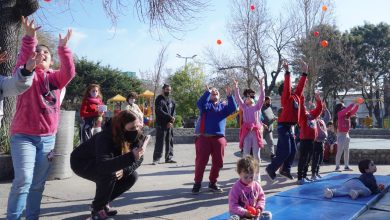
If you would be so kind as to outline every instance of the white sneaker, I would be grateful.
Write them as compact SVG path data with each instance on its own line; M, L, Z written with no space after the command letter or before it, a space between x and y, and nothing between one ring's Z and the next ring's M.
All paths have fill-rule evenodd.
M324 190L324 197L329 199L333 198L333 193L331 189L327 188Z
M353 199L354 200L358 198L359 194L360 193L356 190L350 190L349 194L352 200Z

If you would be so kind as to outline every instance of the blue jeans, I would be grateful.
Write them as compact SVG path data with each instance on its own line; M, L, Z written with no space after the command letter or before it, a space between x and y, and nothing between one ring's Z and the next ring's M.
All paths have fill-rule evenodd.
M7 220L21 219L23 211L26 207L26 220L39 219L40 205L45 183L51 164L47 157L50 151L53 150L55 143L55 135L47 136L35 136L20 134L11 135L11 154L13 162L13 166L15 175L12 185L8 200L7 215Z
M276 155L275 157L268 166L269 169L274 172L282 165L283 165L282 171L286 172L290 172L292 164L293 163L296 151L296 147L294 135L292 131L294 127L291 125L286 125L278 123L278 139L277 144Z

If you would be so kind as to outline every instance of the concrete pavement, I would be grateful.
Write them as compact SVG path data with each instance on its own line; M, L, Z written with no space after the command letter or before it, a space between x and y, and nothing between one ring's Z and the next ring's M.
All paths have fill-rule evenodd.
M204 220L222 213L228 211L228 192L238 176L235 170L235 164L238 158L238 143L229 143L226 149L224 167L220 173L219 183L226 192L220 194L214 194L207 191L208 177L210 166L207 167L204 178L203 191L200 195L192 195L191 191L194 177L194 163L195 153L194 144L183 144L175 145L175 159L179 162L175 164L166 164L152 165L153 143L151 143L146 152L144 164L137 170L139 174L139 180L131 190L125 193L111 204L120 212L114 219L195 219ZM47 181L41 208L41 219L86 219L89 215L89 206L93 198L95 187L93 183L73 175L70 179ZM262 180L262 185L267 196L289 189L296 186L295 181L280 177L272 184L264 174ZM11 182L1 182L0 187L0 219L4 219L8 194L11 186ZM377 174L384 175L390 175L390 165L377 165L378 170ZM370 143L374 146L390 146L390 140L375 140L371 139ZM334 170L334 165L323 165L320 174L325 175ZM261 165L263 175L265 167L269 162L266 158ZM359 173L357 166L352 164L353 173ZM360 146L357 139L352 145ZM296 174L296 164L291 173Z

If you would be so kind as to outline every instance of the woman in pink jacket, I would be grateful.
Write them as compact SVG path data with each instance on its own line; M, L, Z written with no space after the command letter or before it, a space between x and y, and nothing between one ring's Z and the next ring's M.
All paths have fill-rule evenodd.
M54 147L60 113L60 92L71 80L75 75L75 68L71 51L66 45L71 36L72 31L68 30L67 35L63 38L59 34L58 56L59 54L60 70L53 70L49 67L52 65L52 55L48 47L44 45L37 45L36 29L28 19L23 19L22 23L26 30L26 36L23 37L21 50L19 54L16 67L18 67L26 63L27 59L36 53L36 66L33 81L31 88L17 97L16 111L11 126L11 152L15 176L12 185L8 199L7 216L8 220L20 219L24 209L26 209L26 219L39 219L40 205L47 175L54 155L52 151Z
M351 104L347 107L344 106L344 103L338 103L335 107L335 114L337 114L337 152L335 162L336 162L336 166L335 171L337 172L341 172L340 167L340 162L342 154L344 153L344 171L352 171L352 170L349 166L349 148L350 138L349 133L351 121L350 120L351 116L355 114L357 111L359 106L356 102Z

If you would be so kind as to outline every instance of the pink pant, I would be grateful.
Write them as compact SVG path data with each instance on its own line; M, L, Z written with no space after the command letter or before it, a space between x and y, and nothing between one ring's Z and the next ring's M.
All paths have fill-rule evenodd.
M216 183L218 178L220 169L223 167L223 163L224 151L227 143L225 137L221 136L213 136L209 137L200 135L202 136L197 137L195 141L196 154L195 163L195 177L194 179L195 183L201 183L202 181L205 168L208 163L209 157L211 154L212 162L209 178L210 183Z

